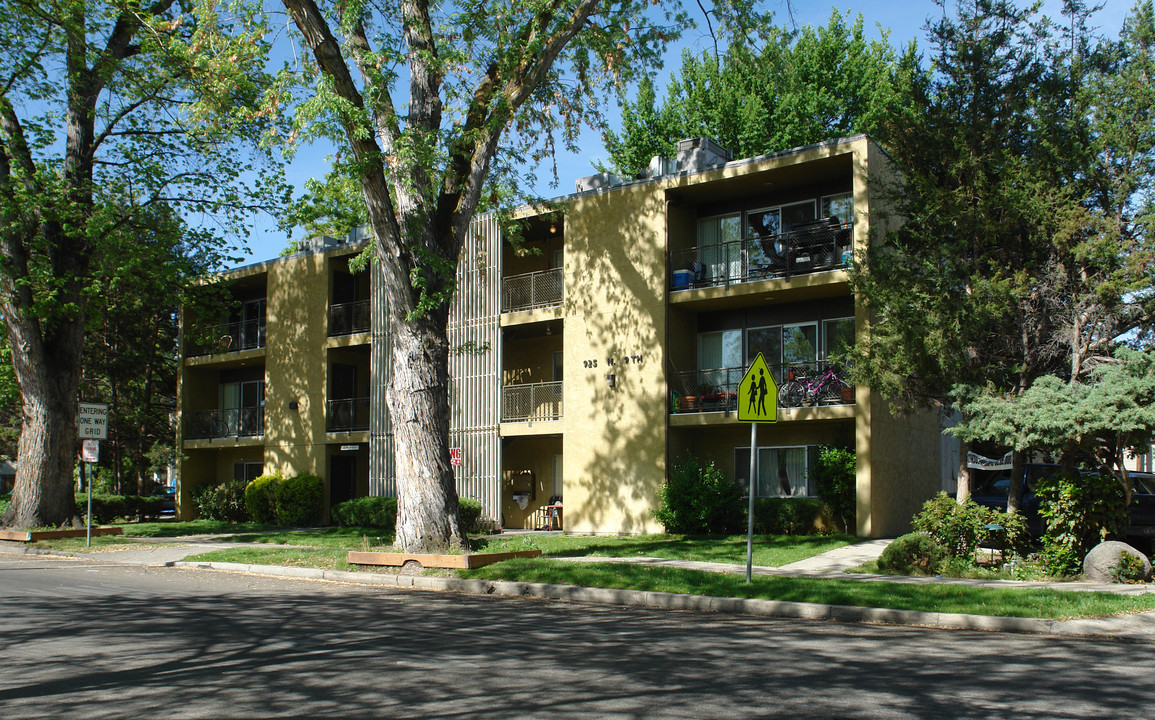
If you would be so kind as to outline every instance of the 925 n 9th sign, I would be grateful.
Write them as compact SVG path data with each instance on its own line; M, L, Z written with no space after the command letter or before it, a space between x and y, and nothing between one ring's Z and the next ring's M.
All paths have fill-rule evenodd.
M81 440L87 439L106 440L108 431L108 405L104 403L90 403L80 402L77 417L78 433Z

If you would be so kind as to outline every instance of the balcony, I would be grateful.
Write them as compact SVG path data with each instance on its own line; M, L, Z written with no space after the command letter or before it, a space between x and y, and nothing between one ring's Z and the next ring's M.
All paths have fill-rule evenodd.
M563 298L563 276L561 267L548 270L516 275L504 279L502 294L502 312L507 313L518 312L560 306Z
M192 356L234 352L245 350L261 349L266 347L266 324L264 318L257 320L238 321L207 327L195 332L190 344L188 354Z
M671 252L671 290L675 291L789 277L844 268L850 264L852 244L852 225L831 218L796 226L791 231L774 235L763 235Z
M326 422L328 432L350 432L367 431L369 427L370 401L369 397L330 400L327 405Z
M817 361L776 365L769 367L778 387L778 405L779 409L855 404L855 387L843 379L840 369L834 364L827 361ZM739 386L748 368L735 367L683 372L672 375L670 384L671 412L675 414L705 412L736 412L738 408Z
M545 382L541 383L507 386L503 388L501 415L501 422L557 421L563 418L563 382Z
M328 334L332 337L368 332L371 328L370 300L363 300L347 303L335 304L330 307L329 330Z
M187 415L185 421L185 439L215 439L233 437L256 437L264 435L264 407L252 407L192 412Z

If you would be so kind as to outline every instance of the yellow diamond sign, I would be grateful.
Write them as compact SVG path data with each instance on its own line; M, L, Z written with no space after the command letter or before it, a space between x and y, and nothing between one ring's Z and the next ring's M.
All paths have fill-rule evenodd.
M750 366L739 386L739 391L737 400L738 420L742 422L763 423L773 423L777 422L778 390L775 381L761 353L759 353Z

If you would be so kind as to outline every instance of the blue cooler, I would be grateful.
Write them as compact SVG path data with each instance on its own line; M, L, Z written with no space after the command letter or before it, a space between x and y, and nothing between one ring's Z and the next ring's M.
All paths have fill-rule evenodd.
M693 276L692 272L688 270L674 270L673 275L672 290L681 290L688 289Z

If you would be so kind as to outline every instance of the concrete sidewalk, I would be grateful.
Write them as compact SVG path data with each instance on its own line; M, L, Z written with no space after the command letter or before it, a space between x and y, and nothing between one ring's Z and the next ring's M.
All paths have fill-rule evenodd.
M253 545L208 537L167 540L148 539L141 542L162 547L86 552L60 552L23 547L22 543L0 542L0 552L67 556L133 565L204 569L289 578L322 580L351 584L448 591L697 611L736 613L777 617L904 625L926 627L1073 636L1093 636L1155 643L1155 611L1107 618L1056 620L929 612L653 592L397 574L375 571L356 572L218 562L188 562L184 558L212 550ZM879 556L889 540L868 540L778 568L754 566L752 573L762 576L811 577L869 582L966 585L976 587L1014 587L1137 594L1155 591L1155 586L1096 584L1076 582L1035 582L877 575L845 572ZM656 565L745 575L745 565L648 558L571 557L558 559L574 562L608 562Z

